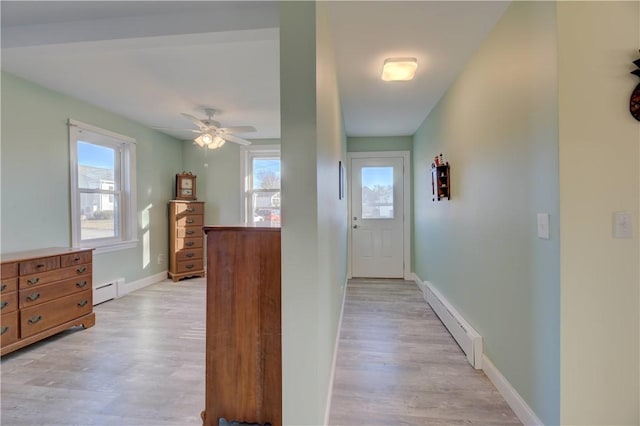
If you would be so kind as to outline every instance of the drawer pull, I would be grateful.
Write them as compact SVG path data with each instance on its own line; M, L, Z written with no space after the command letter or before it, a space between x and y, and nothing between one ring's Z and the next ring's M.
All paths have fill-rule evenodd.
M186 211L190 213L195 212L195 208L189 207L188 208L187 206Z
M35 316L31 317L28 321L29 324L35 324L42 320L42 316L40 315Z
M196 232L193 230L187 230L186 233L188 235L192 235Z
M81 288L85 287L87 285L87 281L82 281L77 283L76 282L76 287Z
M45 264L37 264L36 266L39 268L41 268L45 267Z
M77 269L77 273L82 273L86 272L87 268L84 266L82 267Z
M193 219L187 219L186 222L187 224L191 224L195 222L194 221Z
M83 300L78 303L77 304L78 307L83 307L87 305L88 304L88 300Z
M2 303L0 305L0 310L1 310L8 306L9 304L9 302L5 300L6 301L2 301Z
M195 254L190 252L191 253L187 253L185 256L188 258L190 258L194 257Z
M78 261L82 258L79 257L76 257L75 256L74 261Z
M40 298L40 293L34 293L26 297L30 301L34 301Z
M192 264L187 264L185 267L188 269L193 269L194 267L194 265Z
M0 335L2 335L6 333L9 329L11 327L7 326L2 326L4 327L1 327L0 331Z
M7 287L7 284L2 284L0 287L0 291L4 291Z
M187 241L189 242L185 242L185 245L189 247L193 246L195 243L192 241Z
M39 281L39 277L35 277L37 278L28 279L27 281L28 285L34 285L38 283Z

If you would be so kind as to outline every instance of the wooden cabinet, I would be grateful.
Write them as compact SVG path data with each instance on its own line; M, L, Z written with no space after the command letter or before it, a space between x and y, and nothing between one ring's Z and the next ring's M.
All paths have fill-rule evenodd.
M204 202L174 200L169 202L170 245L169 250L169 276L175 282L186 277L205 277L204 262L204 234L202 229L204 222Z
M432 167L432 187L433 201L439 201L446 198L450 200L450 170L448 162L447 164Z
M95 324L92 299L92 249L49 248L40 250L2 255L0 294L0 339L1 355L6 354L74 326L82 326L87 329Z
M281 275L280 228L218 227L204 227L207 238L207 271L206 358L206 386L205 409L202 414L204 426L218 425L220 417L229 421L240 421L278 426L282 425L281 321Z

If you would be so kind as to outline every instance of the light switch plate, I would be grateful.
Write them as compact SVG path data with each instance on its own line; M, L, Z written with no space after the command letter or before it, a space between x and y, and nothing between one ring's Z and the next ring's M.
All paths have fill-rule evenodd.
M613 212L613 238L618 239L631 239L633 235L633 231L632 227L633 221L633 217L631 212Z
M537 234L539 238L544 239L550 239L549 226L549 213L537 213Z

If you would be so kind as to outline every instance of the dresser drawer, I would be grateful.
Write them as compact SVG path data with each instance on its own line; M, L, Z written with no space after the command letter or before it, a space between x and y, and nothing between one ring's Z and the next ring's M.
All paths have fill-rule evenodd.
M21 339L30 336L47 329L74 319L92 312L92 290L90 289L72 295L60 298L50 302L23 309L20 312L20 330Z
M204 249L201 248L197 249L185 249L181 250L176 253L176 259L178 262L188 260L203 259L204 255Z
M204 264L202 259L198 259L194 260L189 260L185 261L177 262L177 273L187 273L191 271L200 271L204 269L203 266Z
M23 276L19 277L19 288L21 289L28 288L65 279L86 275L88 275L90 280L92 272L92 264L84 264L81 265L64 268L38 274Z
M84 252L81 252L65 255L60 256L60 267L64 268L66 267L78 265L82 264L91 263L92 259L92 251L88 251Z
M18 340L18 312L11 312L13 313L3 314L0 317L0 346L5 346L14 342Z
M200 237L204 236L203 228L200 226L190 226L188 227L181 227L176 230L176 237L179 238Z
M178 250L197 248L203 248L203 237L196 237L194 238L176 238L175 245L175 250L180 251Z
M18 279L19 278L15 277L14 278L2 279L0 285L0 294L15 291L17 290L18 283Z
M193 215L190 214L182 216L176 220L176 226L178 227L193 226L202 226L203 224L203 216L201 215Z
M59 255L54 257L48 257L30 260L21 262L19 267L20 271L20 275L26 275L54 270L60 268L60 259Z
M4 280L9 278L18 276L18 265L17 261L12 263L5 263L1 265L0 274L0 278L4 283Z
M0 295L0 313L5 314L16 311L18 306L17 301L17 292L12 292L4 293Z
M190 214L203 215L204 213L204 203L173 203L176 215Z
M20 290L19 295L19 306L21 309L39 304L48 302L55 299L92 288L91 276L82 276L82 277L65 280L49 284L37 286L27 289Z

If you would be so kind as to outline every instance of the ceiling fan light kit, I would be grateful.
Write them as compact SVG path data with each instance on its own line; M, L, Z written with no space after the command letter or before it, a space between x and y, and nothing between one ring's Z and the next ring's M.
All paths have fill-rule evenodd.
M255 127L249 126L221 127L220 122L213 120L213 116L217 111L208 107L204 110L208 117L205 119L199 119L189 114L183 113L181 114L198 126L198 130L191 130L183 129L191 132L199 134L194 140L194 144L204 148L213 149L217 149L225 145L226 141L230 141L242 145L249 145L252 143L233 134L234 133L247 133L256 131ZM167 128L155 127L159 129L167 130Z
M384 61L382 76L381 77L383 81L408 81L414 78L417 67L417 62L416 58L389 58Z

